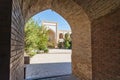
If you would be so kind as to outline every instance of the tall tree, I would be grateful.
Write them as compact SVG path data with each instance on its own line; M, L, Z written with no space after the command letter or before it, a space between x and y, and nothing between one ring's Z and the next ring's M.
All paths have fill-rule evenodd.
M48 36L48 31L44 26L40 26L32 19L31 19L26 23L25 28L25 51L31 55L37 54L32 50L45 50L47 48ZM31 52L32 51L34 52Z

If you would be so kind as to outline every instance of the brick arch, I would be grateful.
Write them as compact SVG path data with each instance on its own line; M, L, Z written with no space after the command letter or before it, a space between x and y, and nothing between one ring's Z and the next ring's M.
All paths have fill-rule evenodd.
M22 12L27 14L24 14L25 18L25 20L26 20L30 19L28 18L34 15L39 12L43 11L50 8L51 9L55 11L59 14L66 20L67 20L71 27L72 33L72 34L74 37L72 40L73 47L72 48L72 65L73 69L72 67L73 74L74 74L79 77L81 77L85 79L92 79L92 68L91 51L91 28L90 21L87 15L83 9L81 8L83 7L81 7L71 0L64 0L66 1L58 0L52 0L54 1L45 2L45 0L42 7L40 4L38 6L37 3L41 3L39 1L35 4L34 2L28 10L27 9L25 5L24 8L25 10L26 8L27 12L23 12L25 11Z

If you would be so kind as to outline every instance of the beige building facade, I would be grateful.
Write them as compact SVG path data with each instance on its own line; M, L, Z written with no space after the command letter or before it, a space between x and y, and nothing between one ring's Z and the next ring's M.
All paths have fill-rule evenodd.
M47 27L47 28L49 32L48 36L49 34L49 40L50 42L54 42L55 44L56 47L59 42L64 42L64 38L66 33L72 34L71 30L58 30L58 23L56 22L46 21L42 21L42 25L46 27Z

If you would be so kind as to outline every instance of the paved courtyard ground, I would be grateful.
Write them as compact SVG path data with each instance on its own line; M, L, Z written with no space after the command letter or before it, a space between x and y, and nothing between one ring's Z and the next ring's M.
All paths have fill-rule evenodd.
M81 80L72 75L65 75L67 76L62 76L52 77L41 79L35 79L38 80Z
M70 62L71 64L71 50L69 49L49 49L49 53L43 54L44 53L38 54L36 55L31 58L30 63L30 64L34 64L45 63L57 63Z
M68 80L75 80L71 78L74 78L72 77L74 76L70 77L72 76L69 74L73 73L71 71L71 50L61 49L50 49L49 53L43 54L38 54L33 57L32 56L30 63L32 64L26 65L26 79L31 80L35 79L36 80L65 80L63 79Z

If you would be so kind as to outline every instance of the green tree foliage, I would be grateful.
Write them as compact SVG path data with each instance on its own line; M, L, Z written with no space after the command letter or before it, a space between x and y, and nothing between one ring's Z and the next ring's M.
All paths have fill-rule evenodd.
M36 42L37 44L36 40L37 42L36 37L37 39L37 33L38 25L31 19L26 23L25 28L25 50L28 51L34 48L37 48Z
M47 49L48 35L48 31L44 26L40 26L32 19L31 19L26 23L25 28L25 50L28 54L33 56L34 55L37 53L33 50L46 50Z
M37 44L37 48L40 50L46 50L48 41L48 29L47 31L46 27L42 26L40 28L39 26L37 37L38 35Z
M70 34L68 33L65 34L64 43L64 47L67 49L69 49L71 45L70 44Z

